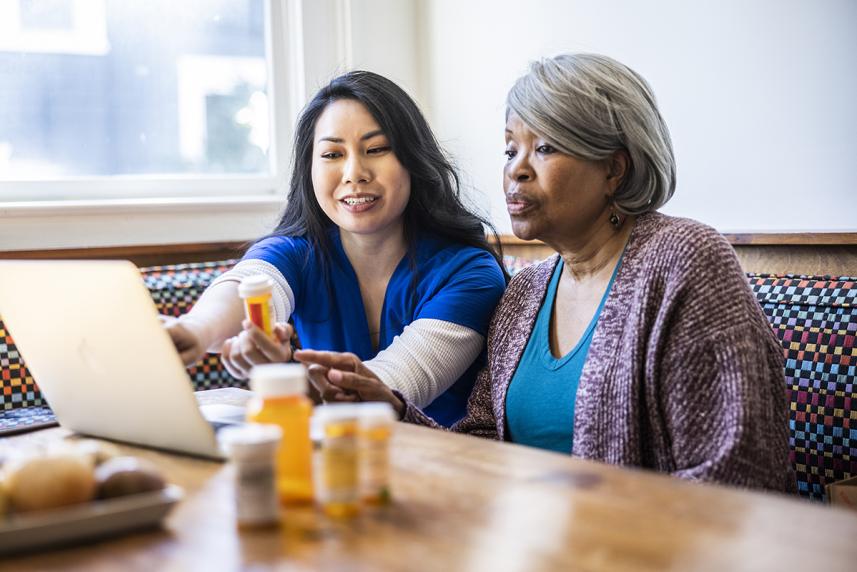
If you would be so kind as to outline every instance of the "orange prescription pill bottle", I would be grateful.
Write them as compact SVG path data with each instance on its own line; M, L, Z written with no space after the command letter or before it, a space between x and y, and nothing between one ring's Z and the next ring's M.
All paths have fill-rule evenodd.
M282 504L308 503L313 500L312 471L312 446L310 438L310 418L312 414L312 403L306 395L307 387L306 371L302 364L287 363L257 365L251 370L250 387L254 394L247 407L247 421L254 423L267 423L279 426L283 434L276 456L276 478L278 495Z
M320 434L320 447L316 477L317 491L317 501L327 515L339 518L355 516L360 510L361 502L359 452L359 410L354 404L332 404L317 407L314 420Z
M272 297L273 291L273 281L265 275L255 275L244 278L239 285L238 290L239 295L244 301L246 318L264 331L269 337L273 337L273 318L274 314Z
M364 502L375 505L388 504L391 499L390 474L390 443L396 416L393 408L389 403L381 402L368 402L357 404L359 415L359 453L361 492L361 496Z

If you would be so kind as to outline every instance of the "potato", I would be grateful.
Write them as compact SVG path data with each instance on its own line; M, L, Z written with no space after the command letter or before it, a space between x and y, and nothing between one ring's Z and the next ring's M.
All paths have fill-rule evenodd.
M87 457L64 453L60 453L14 461L6 469L6 487L11 507L17 511L41 510L90 501L95 497L96 485L92 464Z
M165 482L158 470L151 464L132 457L115 457L97 467L95 473L98 484L98 498L111 498L160 490L164 488Z

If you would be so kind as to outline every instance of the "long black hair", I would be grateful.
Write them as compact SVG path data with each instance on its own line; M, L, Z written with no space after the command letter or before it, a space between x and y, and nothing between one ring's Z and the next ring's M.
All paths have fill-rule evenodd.
M330 103L345 99L355 100L363 104L377 122L388 139L393 153L410 175L411 185L410 198L403 215L405 239L410 253L420 232L429 232L456 243L480 248L493 255L508 280L502 261L502 252L495 228L489 221L469 210L462 202L459 177L455 169L442 150L428 124L412 98L396 84L383 76L367 71L352 71L337 77L315 95L300 115L295 132L291 180L285 211L272 234L284 236L304 236L327 260L330 249L329 229L335 225L322 210L315 197L311 176L315 128L318 118ZM495 238L496 250L486 239L486 230Z

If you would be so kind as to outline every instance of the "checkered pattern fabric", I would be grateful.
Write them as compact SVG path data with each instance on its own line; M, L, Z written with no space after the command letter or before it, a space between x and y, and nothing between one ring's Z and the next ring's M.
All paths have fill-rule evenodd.
M781 343L785 353L785 372L790 411L790 457L796 472L799 494L822 501L825 496L824 485L857 474L857 320L857 278L844 277L839 278L800 276L750 275L750 284Z
M40 392L24 363L12 338L0 317L0 416L5 411L13 409L28 407L37 407L45 404Z
M204 290L214 279L234 265L237 260L226 260L228 261L198 263L148 267L140 269L144 281L152 296L156 306L161 314L172 316L180 316L189 310Z

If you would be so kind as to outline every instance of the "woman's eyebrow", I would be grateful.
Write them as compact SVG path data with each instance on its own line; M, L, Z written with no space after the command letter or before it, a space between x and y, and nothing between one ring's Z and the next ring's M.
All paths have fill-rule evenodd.
M379 129L368 132L361 136L359 140L364 141L370 139L376 136L384 134L383 130ZM330 136L326 136L318 139L318 142L326 141L334 143L344 143L344 139L338 137Z

